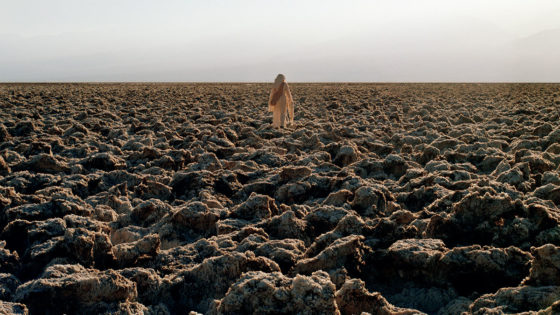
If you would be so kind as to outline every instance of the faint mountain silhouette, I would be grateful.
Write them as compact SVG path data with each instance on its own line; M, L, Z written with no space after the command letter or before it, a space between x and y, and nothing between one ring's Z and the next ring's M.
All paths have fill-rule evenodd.
M550 29L519 39L514 42L514 47L522 51L541 52L560 52L560 29Z
M514 71L513 77L518 81L560 82L560 63L559 59L560 53L560 29L551 29L512 41L512 45L515 58L512 67Z

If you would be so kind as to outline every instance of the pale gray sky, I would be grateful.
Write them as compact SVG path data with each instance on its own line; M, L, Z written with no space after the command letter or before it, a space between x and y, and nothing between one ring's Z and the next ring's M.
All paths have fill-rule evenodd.
M464 1L442 0L306 0L238 0L143 1L139 0L18 0L0 0L0 82L23 81L272 81L277 73L284 73L289 81L369 81L380 82L441 81L531 81L560 82L560 0L478 0Z

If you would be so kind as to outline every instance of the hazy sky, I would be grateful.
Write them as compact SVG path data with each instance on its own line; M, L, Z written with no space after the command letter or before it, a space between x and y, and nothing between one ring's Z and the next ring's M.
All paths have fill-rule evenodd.
M0 81L272 81L277 73L284 73L289 81L531 81L560 82L560 0L474 0L467 1L437 0L298 0L212 0L156 1L128 0L0 0Z

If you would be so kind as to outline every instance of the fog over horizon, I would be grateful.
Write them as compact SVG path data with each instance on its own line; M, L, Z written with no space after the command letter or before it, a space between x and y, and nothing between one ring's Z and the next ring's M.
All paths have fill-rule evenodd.
M560 1L543 0L527 1L442 1L385 0L381 1L257 1L253 0L225 1L212 0L202 1L113 1L26 0L14 2L2 1L0 7L0 82L173 82L271 82L278 73L284 73L290 82L560 82Z

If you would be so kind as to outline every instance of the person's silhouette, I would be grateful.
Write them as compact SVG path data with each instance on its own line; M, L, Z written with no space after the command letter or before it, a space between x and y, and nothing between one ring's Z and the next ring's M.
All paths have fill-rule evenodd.
M293 124L294 116L294 108L292 96L288 85L283 74L278 74L273 85L272 89L270 93L269 102L269 111L273 113L273 120L272 124L274 128L285 127L288 123L289 125Z

